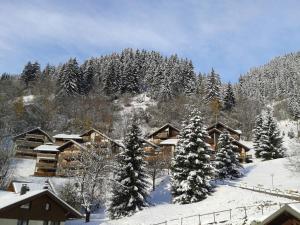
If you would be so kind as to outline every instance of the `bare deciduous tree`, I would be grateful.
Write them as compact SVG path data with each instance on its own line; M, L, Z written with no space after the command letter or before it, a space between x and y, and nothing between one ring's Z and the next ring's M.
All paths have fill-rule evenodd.
M106 182L109 180L110 162L111 162L110 158L111 156L108 149L100 148L95 144L87 146L79 155L75 155L71 158L78 163L73 169L68 171L68 174L73 177L75 184L76 190L81 202L81 204L85 211L86 217L86 222L89 222L90 218L90 214L93 206L96 206L103 202L105 198L107 188L106 187L108 183Z

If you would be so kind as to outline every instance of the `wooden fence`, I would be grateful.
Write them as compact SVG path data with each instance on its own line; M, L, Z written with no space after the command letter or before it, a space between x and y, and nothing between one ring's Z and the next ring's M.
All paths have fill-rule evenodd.
M263 215L266 213L270 213L270 211L274 210L281 208L285 204L300 203L300 202L290 202L286 203L277 203L262 205L261 204L257 205L252 205L234 208L235 209L229 209L218 211L208 213L192 215L168 220L157 223L150 225L204 225L209 224L224 223L239 219L244 219L253 214L257 215L259 214Z

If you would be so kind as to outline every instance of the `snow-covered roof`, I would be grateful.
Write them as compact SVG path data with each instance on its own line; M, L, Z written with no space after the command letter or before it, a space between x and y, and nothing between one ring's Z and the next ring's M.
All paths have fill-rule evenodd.
M158 145L177 145L177 144L179 140L180 139L168 139L166 140L165 140L159 143L161 144Z
M235 130L237 133L242 134L242 131L240 130Z
M50 191L46 189L42 189L44 190L29 191L26 193L22 195L18 194L10 194L12 193L2 194L0 196L0 211L12 205L20 203L25 200L29 199L43 195L47 195L52 198L56 200L58 202L65 208L69 210L69 211L73 213L72 217L78 218L82 217L81 213L80 213L75 209Z
M16 203L31 197L41 193L47 190L42 189L44 190L40 190L30 191L25 194L22 195L18 194L11 194L11 192L9 192L0 196L0 210L8 206Z
M47 132L43 131L40 127L37 127L32 129L19 134L13 137L13 141L14 140L18 138L21 136L26 135L24 134L30 133L35 131L39 131L45 135L46 136L47 136L50 141L50 142L54 142L53 141L51 137Z
M75 144L76 145L82 149L86 150L86 147L75 141L71 139L72 140L70 140L62 145L63 146L58 147L57 149L60 151L64 149L71 144Z
M265 216L260 219L260 221L263 221L259 224L263 225L267 225L268 224L275 219L280 215L283 213L287 212L296 218L300 220L300 203L297 203L293 204L286 204L278 210L273 213L270 215Z
M66 139L70 140L73 139L82 139L82 137L78 134L56 134L58 135L54 135L53 138Z
M166 124L156 130L148 135L148 137L150 137L154 135L162 130L163 130L170 127L179 132L180 132L180 130L171 124L170 123L166 123Z
M209 131L214 128L217 128L219 126L223 127L229 131L232 131L230 132L235 133L239 135L241 134L240 131L236 130L235 130L221 122L217 121L219 122L216 122L216 123L212 125L207 128L207 131Z
M34 147L34 151L44 151L51 152L49 151L53 152L57 152L60 150L56 149L60 146L52 145L41 145L39 146L35 148Z
M105 134L94 128L91 128L91 129L87 131L80 135L78 136L82 137L92 132L95 132L99 134L103 137L107 139L112 142L113 142L123 148L124 148L124 143L123 145L122 141L118 140L115 140L109 137Z
M23 184L25 184L29 187L30 191L32 191L43 190L45 183L44 181L43 183L29 182L13 181L12 183L15 193L20 193L21 188ZM52 190L52 187L49 183L49 189Z

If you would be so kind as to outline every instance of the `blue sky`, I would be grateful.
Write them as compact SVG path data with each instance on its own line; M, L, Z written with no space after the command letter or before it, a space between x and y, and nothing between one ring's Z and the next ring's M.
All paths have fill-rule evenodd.
M127 47L140 48L159 51L165 55L170 55L176 53L180 56L190 58L194 63L196 71L208 72L213 66L225 81L237 81L239 75L244 73L254 66L258 66L267 62L273 57L300 50L300 0L280 0L197 0L193 1L175 0L83 0L18 0L0 0L0 73L6 72L15 73L21 72L25 63L29 61L39 61L43 67L46 63L57 64L65 61L70 57L77 57L80 62L87 58L117 51Z

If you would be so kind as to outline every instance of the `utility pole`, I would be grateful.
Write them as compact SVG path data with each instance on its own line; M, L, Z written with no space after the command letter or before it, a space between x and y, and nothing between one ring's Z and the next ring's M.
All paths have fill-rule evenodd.
M274 189L274 181L273 177L274 179L274 174L272 172L271 176L272 180L272 189Z

